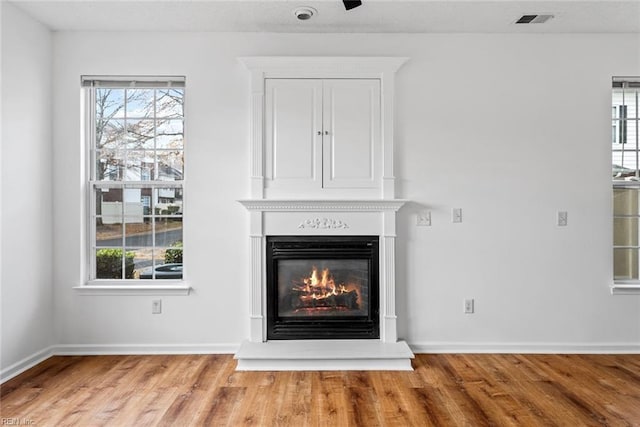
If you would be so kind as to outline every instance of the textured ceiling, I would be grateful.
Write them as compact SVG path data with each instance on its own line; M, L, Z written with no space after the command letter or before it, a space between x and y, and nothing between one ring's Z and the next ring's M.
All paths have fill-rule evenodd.
M25 0L7 0L53 30L102 31L206 31L229 32L346 33L356 32L365 33L520 33L524 32L545 33L616 33L626 32L640 33L640 0L617 1L613 0L588 1L578 0L550 1L526 0L471 1L451 0L363 0L363 5L347 12L340 0L269 0L257 1L235 0L144 0L140 1L120 0L76 0L72 1L50 0L39 1ZM517 25L513 23L523 14L552 14L555 18L544 24ZM297 21L293 12L297 6L311 6L317 10L318 14L308 21Z

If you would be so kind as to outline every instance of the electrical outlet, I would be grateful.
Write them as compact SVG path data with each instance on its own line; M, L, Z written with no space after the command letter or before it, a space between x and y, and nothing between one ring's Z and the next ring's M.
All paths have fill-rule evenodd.
M461 223L462 221L462 209L460 208L453 208L452 211L452 222L455 223Z
M474 299L465 299L464 302L464 313L466 314L470 314L474 313Z
M431 226L431 212L429 211L422 211L418 213L417 217L417 221L416 225L419 226Z
M162 310L162 301L160 300L153 300L152 303L152 314L161 314Z
M557 225L560 226L567 226L568 222L568 213L565 211L558 211L557 214Z

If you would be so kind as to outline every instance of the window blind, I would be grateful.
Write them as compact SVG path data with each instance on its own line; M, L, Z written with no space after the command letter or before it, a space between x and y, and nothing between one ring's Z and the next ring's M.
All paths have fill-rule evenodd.
M184 88L186 79L184 76L81 76L81 87L108 88Z

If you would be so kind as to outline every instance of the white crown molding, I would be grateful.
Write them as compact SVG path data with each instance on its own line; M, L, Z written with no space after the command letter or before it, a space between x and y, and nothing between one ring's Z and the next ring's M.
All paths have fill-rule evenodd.
M238 201L249 211L268 212L332 212L341 211L364 212L372 212L397 211L409 200L399 199L391 199L387 200L383 199L355 200L310 200L288 199L247 199Z
M410 58L406 57L380 57L328 56L324 57L320 56L255 56L251 57L238 57L239 61L249 70L269 75L274 73L278 76L290 75L301 78L301 73L318 75L324 77L336 75L347 76L354 74L361 76L368 74L394 73Z

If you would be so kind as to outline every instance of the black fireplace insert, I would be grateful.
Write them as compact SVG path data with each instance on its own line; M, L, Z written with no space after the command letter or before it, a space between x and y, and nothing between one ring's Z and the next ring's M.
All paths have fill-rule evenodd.
M267 340L290 339L379 339L379 236L268 236L266 240L267 304Z

